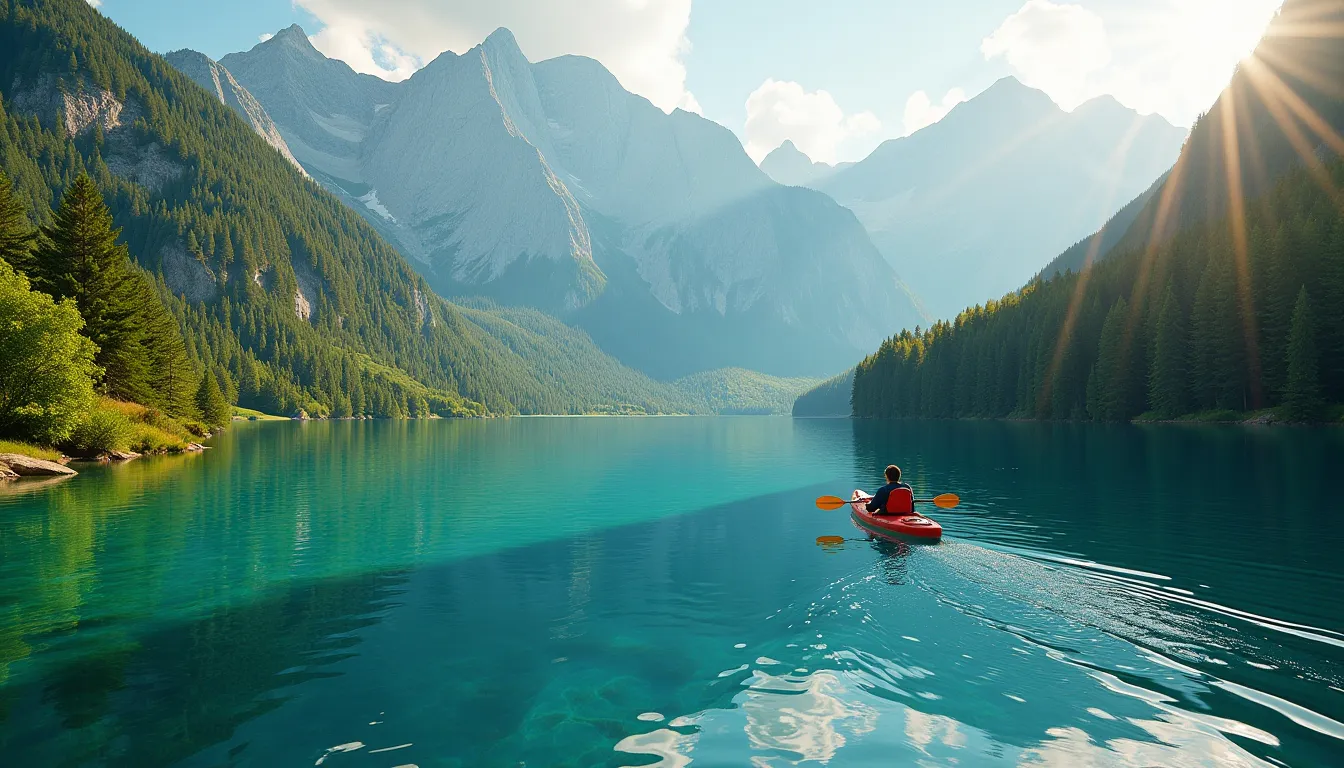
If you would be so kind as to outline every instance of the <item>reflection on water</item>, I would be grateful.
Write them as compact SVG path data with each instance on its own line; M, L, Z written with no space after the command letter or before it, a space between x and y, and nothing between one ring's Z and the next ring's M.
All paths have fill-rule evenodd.
M243 425L207 456L91 468L76 480L0 498L0 753L17 765L359 766L844 765L1256 766L1344 764L1344 574L1336 561L1344 533L1327 475L1344 455L1339 431L964 423L864 423L749 419L529 419L470 422ZM920 492L958 491L964 506L936 514L948 534L942 545L914 547L864 538L842 512L816 511L814 496L872 484L889 461L899 462ZM843 544L817 547L818 536L843 536Z

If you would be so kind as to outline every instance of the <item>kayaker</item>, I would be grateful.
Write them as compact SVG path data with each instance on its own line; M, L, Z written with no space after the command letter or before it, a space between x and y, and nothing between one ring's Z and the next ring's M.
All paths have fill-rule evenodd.
M891 493L897 489L904 489L913 491L909 485L901 481L902 470L894 464L888 466L884 473L887 484L883 486L871 497L866 505L866 509L871 513L876 515L891 514L910 514L913 510L888 510L887 506Z

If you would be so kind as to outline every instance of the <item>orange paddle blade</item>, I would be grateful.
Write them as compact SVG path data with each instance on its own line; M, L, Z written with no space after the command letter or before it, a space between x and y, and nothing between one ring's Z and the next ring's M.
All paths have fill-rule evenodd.
M816 543L819 545L825 546L841 544L845 541L845 538L841 536L821 536L816 538Z
M948 493L937 496L933 499L933 503L940 508L949 509L953 508L959 505L960 499L958 495L952 493Z
M836 496L821 496L816 501L816 506L824 510L835 510L845 506L848 502Z

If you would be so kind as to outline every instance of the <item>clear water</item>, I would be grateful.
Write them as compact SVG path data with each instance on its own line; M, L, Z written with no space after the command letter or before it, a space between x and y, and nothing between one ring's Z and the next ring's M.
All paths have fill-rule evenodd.
M1344 513L1338 496L1344 431L1207 427L1108 428L1012 423L861 423L758 418L240 424L204 455L89 468L70 482L8 485L0 496L0 764L19 766L570 766L981 765L1128 766L1344 765ZM948 534L942 545L909 547L866 541L842 513L816 511L812 498L876 485L881 468L894 459L920 492L958 491L963 507L936 515ZM841 547L817 547L817 535L849 535Z

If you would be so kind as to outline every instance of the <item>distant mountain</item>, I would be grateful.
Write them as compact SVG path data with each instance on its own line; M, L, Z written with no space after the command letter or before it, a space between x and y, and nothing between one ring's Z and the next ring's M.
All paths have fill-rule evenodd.
M778 183L789 186L811 186L839 170L853 165L853 163L842 163L835 165L814 161L798 149L791 140L787 140L766 156L760 165L763 171Z
M302 173L307 174L294 156L272 120L258 101L221 65L203 54L185 49L165 54L164 58L171 64L236 112L269 144Z
M1007 77L974 98L955 107L943 120L904 138L886 141L862 161L811 184L856 212L882 252L934 317L950 318L964 308L1016 290L1041 268L1042 254L1058 253L1100 227L1115 210L1146 188L1175 162L1185 133L1157 116L1141 116L1108 97L1094 99L1068 114L1042 93Z
M231 54L220 62L264 105L303 167L393 241L443 296L475 296L547 310L589 332L606 351L660 378L740 365L780 375L821 375L848 366L892 327L922 321L913 299L852 214L816 191L780 187L752 163L731 131L680 109L669 115L624 89L608 71L592 59L570 56L531 64L505 29L464 54L444 53L402 84L374 82L315 51L301 30L292 27L245 53Z
M320 167L324 172L349 175L358 179L359 147L372 125L376 110L385 108L392 100L394 85L374 76L357 74L343 62L328 59L312 48L304 31L296 25L279 32L271 39L256 47L251 56L227 55L219 62L261 102L277 125L294 155L306 167Z
M1115 245L1121 241L1152 198L1160 191L1169 177L1168 172L1157 179L1150 187L1118 211L1095 233L1070 247L1050 262L1040 273L1041 277L1048 279L1059 273L1080 271L1090 264L1098 262L1111 252Z

